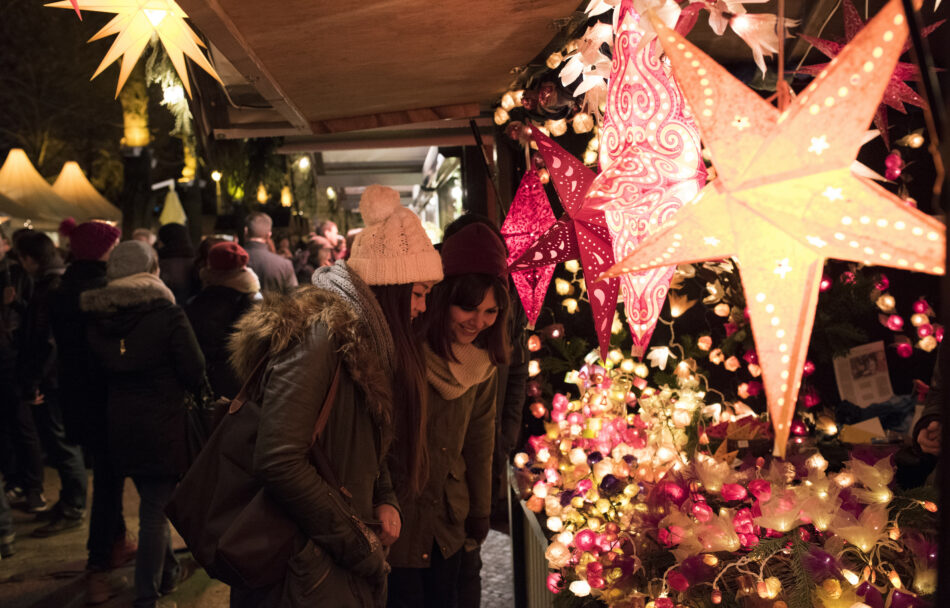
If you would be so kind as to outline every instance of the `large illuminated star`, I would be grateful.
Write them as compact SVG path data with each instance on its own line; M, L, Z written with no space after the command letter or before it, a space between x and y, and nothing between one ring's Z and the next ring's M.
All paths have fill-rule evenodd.
M63 0L45 5L53 8L81 9L97 12L115 13L115 17L91 38L90 42L116 34L115 40L92 77L98 76L103 70L121 57L120 73L116 92L117 96L139 58L153 36L157 36L164 47L189 96L191 92L185 61L186 56L220 82L220 78L200 49L205 46L198 36L184 21L187 16L174 0Z
M719 178L706 186L702 193L641 244L634 254L615 265L602 278L666 265L735 257L739 265L776 439L774 454L784 456L814 316L824 260L834 258L937 274L944 273L945 228L940 222L906 205L903 201L875 183L853 175L849 169L898 58L908 31L899 0L891 0L784 111L777 110L677 33L655 21L663 47L672 62L674 73L695 113Z
M887 106L906 114L903 103L907 103L919 107L925 107L925 101L904 81L917 78L918 72L916 65L899 61L893 70L879 106L874 115L874 123L886 145L889 145ZM832 59L839 53L846 43L851 41L865 25L857 10L850 0L842 0L845 34L845 44L804 35L800 36L821 52ZM799 68L799 72L816 76L829 65L825 63ZM921 33L925 37L942 24L942 20L923 29ZM902 54L909 50L911 43L907 40L902 49Z
M616 260L604 212L587 205L586 196L595 177L594 173L579 160L537 129L531 129L531 134L545 163L565 211L564 215L550 228L509 267L514 272L580 258L583 268L587 292L591 307L602 357L606 357L610 344L611 330L619 293L619 279L598 280L599 276L613 265Z
M586 206L604 210L616 259L622 259L636 249L637 245L697 194L705 183L706 172L702 159L699 132L668 67L660 59L660 49L655 39L646 40L642 32L641 16L634 8L632 0L624 0L619 8L619 23L600 139L600 172L596 177L587 196ZM620 279L626 317L631 332L633 356L642 357L655 329L675 268L670 266L622 275Z

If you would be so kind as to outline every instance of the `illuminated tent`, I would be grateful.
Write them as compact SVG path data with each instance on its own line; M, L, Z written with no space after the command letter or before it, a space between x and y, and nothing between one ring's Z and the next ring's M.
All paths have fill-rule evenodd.
M18 219L30 220L35 227L43 229L56 228L61 220L70 216L80 221L87 218L79 213L77 207L63 199L36 170L23 150L17 148L11 150L0 170L0 192L13 200L26 210L27 217L18 216Z
M76 207L74 218L80 221L77 215L82 216L86 219L95 219L118 222L122 220L122 212L99 193L86 177L76 161L68 161L63 167L52 188L58 195Z

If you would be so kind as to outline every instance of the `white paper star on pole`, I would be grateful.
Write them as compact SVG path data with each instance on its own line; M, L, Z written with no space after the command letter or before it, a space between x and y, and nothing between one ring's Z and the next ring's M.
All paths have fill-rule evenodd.
M140 56L154 35L158 37L164 47L189 96L191 91L185 63L186 56L220 82L220 78L200 49L205 46L198 36L184 21L187 16L174 0L63 0L45 5L49 7L112 13L117 15L91 38L90 42L112 35L116 37L92 78L98 76L103 70L121 57L120 73L116 92L117 96Z
M899 0L891 0L875 17L783 112L773 107L684 38L654 20L675 75L699 121L700 130L719 176L635 251L604 274L604 278L660 266L735 257L739 265L776 439L774 453L783 457L797 398L826 257L938 274L944 273L945 225L905 204L901 199L871 181L854 175L850 168L898 58L908 31ZM749 125L740 129L734 116L748 117Z

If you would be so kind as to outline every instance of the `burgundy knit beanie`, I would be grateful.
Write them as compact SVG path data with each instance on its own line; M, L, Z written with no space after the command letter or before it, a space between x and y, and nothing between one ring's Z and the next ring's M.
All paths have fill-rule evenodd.
M208 251L207 260L208 266L211 270L221 272L237 270L241 269L245 267L249 259L247 252L238 244L233 242L221 242L212 246Z
M74 259L79 260L94 261L100 258L116 244L121 234L120 229L110 224L100 221L88 221L71 228L65 228L64 234L69 238L71 251Z
M441 250L443 269L446 277L467 274L484 274L496 276L502 279L507 279L508 273L506 249L504 245L495 232L483 224L475 223L467 226L444 241Z

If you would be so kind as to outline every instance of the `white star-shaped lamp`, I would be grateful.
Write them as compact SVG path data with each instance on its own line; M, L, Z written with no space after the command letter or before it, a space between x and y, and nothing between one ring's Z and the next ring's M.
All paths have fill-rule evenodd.
M775 435L774 454L784 456L813 322L824 261L832 258L938 274L944 273L945 226L913 208L877 184L853 174L850 168L908 34L900 0L891 0L789 107L780 112L686 40L654 19L654 24L680 84L699 121L700 130L719 176L635 251L604 274L604 278L661 266L735 257L740 269Z
M189 96L191 92L185 61L186 56L220 82L220 78L201 50L205 45L184 20L188 16L174 0L63 0L45 5L49 7L112 13L117 15L88 41L91 42L116 34L115 40L92 77L96 77L110 65L121 57L120 73L116 92L117 96L139 58L153 36L157 36L164 47Z

